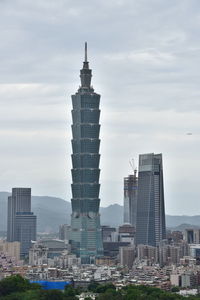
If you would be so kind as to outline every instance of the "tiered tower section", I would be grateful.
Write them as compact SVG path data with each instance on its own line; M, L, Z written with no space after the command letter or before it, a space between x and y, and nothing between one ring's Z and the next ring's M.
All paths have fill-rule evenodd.
M100 142L99 136L100 128L99 120L100 116L100 111L99 107L100 99L100 95L95 93L91 85L92 72L89 68L89 64L87 60L87 43L85 43L85 60L83 63L83 68L80 70L81 86L76 94L72 96L72 106L73 104L72 117L73 122L72 129L72 148L73 152L72 157L72 202L71 229L71 239L72 251L81 258L82 263L92 263L96 257L102 256L103 251L100 222L99 207L100 203L99 194L100 186L99 181L100 171L99 166L100 156L99 152Z

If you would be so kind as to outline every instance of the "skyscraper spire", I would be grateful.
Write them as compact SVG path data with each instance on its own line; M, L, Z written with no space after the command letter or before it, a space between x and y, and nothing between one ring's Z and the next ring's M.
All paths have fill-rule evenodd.
M85 42L85 62L87 62L87 42Z
M83 68L80 70L81 86L82 89L87 90L91 89L91 85L92 71L93 70L89 69L89 62L87 60L87 42L85 42L85 56L83 64Z

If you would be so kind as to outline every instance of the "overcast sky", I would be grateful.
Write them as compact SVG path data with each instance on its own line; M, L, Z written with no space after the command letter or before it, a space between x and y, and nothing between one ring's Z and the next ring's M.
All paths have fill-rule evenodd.
M43 195L58 196L70 201L71 197L71 95L77 91L79 84L79 71L82 66L84 41L88 41L88 55L93 74L93 85L96 92L101 94L101 205L106 206L113 203L123 204L123 178L132 172L128 161L134 157L137 166L139 153L163 153L166 213L171 214L200 214L200 75L200 0L194 0L68 0L0 0L0 186L0 191L9 191L16 186L31 186L33 195Z

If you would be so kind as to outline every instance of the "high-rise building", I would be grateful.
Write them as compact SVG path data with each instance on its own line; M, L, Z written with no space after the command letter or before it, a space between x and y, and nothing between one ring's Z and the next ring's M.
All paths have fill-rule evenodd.
M36 240L36 217L31 211L31 188L12 188L12 196L8 196L8 208L7 231L7 242L20 241L20 256L24 256L28 255L28 252L31 245L31 240Z
M36 240L36 216L32 213L34 212L17 212L15 218L15 240L19 241L21 246L20 249L20 255L23 257L28 255L32 242Z
M106 225L103 225L102 228L102 238L103 242L111 242L115 241L115 238L117 234L116 232L116 228L115 227L111 227ZM118 239L118 236L117 237Z
M159 263L161 266L174 264L178 264L180 263L181 253L182 253L181 248L179 245L166 245L168 244L159 246L158 250L159 254Z
M72 106L73 104L72 117L73 122L72 127L72 148L73 152L72 157L72 195L71 236L70 240L72 247L72 252L81 258L81 262L86 264L94 261L95 258L101 256L103 253L102 237L101 232L99 208L100 203L99 194L100 187L99 180L100 171L99 166L100 155L99 152L100 141L99 137L100 127L99 121L100 113L99 105L100 101L100 95L96 93L91 85L92 71L87 60L87 45L85 42L85 59L83 63L83 67L80 72L81 84L76 94L72 96Z
M68 241L70 237L71 228L72 227L66 224L63 224L59 226L59 238L60 240L64 240Z
M157 263L158 261L158 251L157 247L155 247L147 245L139 244L141 245L138 245L137 249L138 255L138 259L141 260L147 260L151 262L152 263Z
M189 244L200 244L200 229L198 228L192 228L190 229L185 229L184 234L184 238L187 242Z
M165 212L164 201L163 171L162 154L155 154L151 153L149 154L143 154L139 156L139 163L138 186L137 213L136 232L136 243L139 244L156 246L162 240L166 238Z
M129 175L129 176L124 178L124 223L129 223L133 226L136 227L136 223L137 205L137 193L138 185L137 170L134 170L134 175Z
M129 224L125 224L121 226L119 226L118 231L118 241L123 242L128 242L132 245L136 244L134 243L135 235L135 227Z
M125 266L127 266L129 269L132 268L135 257L135 247L131 247L130 246L126 247L120 247L119 250L119 257L120 265Z
M7 218L7 242L11 242L15 241L15 235L14 237L15 231L15 218L16 212L31 212L31 188L13 188L12 191L12 195L8 197L8 201Z

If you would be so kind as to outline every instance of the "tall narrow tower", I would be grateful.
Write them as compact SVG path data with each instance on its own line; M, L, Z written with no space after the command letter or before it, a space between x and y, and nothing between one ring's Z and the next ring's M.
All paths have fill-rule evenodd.
M72 198L71 233L70 240L72 247L72 252L81 258L81 262L85 264L93 262L95 257L99 257L103 254L103 250L101 233L99 207L100 203L99 194L100 187L99 180L100 171L99 166L100 156L99 151L100 141L99 137L100 127L99 121L100 113L99 107L100 99L100 95L95 93L91 85L92 72L89 68L89 64L87 60L87 43L85 43L85 59L83 63L83 67L80 71L81 85L75 95L72 95L72 104L73 108L72 113L72 118L73 122L72 127L72 152Z
M139 163L138 186L137 213L136 232L136 243L141 244L155 246L162 240L166 238L165 212L164 201L163 171L162 154L157 154L151 153L149 154L143 154L139 156Z
M15 232L15 223L16 213L19 212L23 212L21 213L27 212L31 212L31 188L13 188L12 191L12 196L9 196L8 199L7 219L7 241L11 242L16 241Z
M20 241L20 255L24 257L28 255L29 249L31 246L31 241L36 239L36 222L37 218L31 211L31 188L12 188L12 196L8 196L8 209L7 214L8 212L7 225L7 241L11 242L16 241Z
M137 196L138 184L137 171L135 168L134 173L134 174L124 178L124 223L129 223L133 226L136 227L136 223L137 207Z

